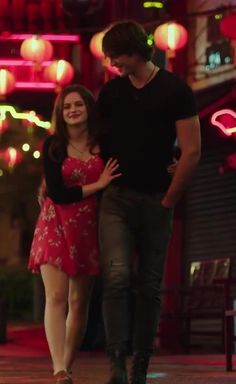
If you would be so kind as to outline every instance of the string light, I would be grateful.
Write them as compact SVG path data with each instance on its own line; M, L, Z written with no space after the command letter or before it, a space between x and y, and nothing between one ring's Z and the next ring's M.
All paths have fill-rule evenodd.
M33 152L33 157L36 159L40 158L40 151L37 150Z
M153 34L149 34L147 40L148 45L152 47L154 44L154 38Z
M22 146L22 149L24 152L28 152L30 149L30 145L28 143L24 143Z

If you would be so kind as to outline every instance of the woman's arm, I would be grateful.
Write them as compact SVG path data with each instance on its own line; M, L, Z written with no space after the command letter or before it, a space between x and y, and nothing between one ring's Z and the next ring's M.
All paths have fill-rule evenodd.
M46 184L46 193L54 202L58 204L66 204L81 201L82 199L94 194L103 189L114 179L120 176L120 173L115 173L119 166L116 160L109 159L103 171L97 181L93 183L88 184L81 186L70 187L66 187L63 180L62 171L62 164L63 160L59 162L57 162L50 158L49 153L50 140L49 143L46 140L43 150L43 161L45 178ZM42 190L42 195L45 194L45 191Z

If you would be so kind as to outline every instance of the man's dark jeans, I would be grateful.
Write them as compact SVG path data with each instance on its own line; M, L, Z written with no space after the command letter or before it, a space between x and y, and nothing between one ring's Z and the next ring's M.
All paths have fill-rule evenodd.
M160 205L163 194L151 194L143 193L117 186L109 186L105 191L102 197L100 208L99 233L101 256L101 262L104 285L103 312L108 350L124 350L130 337L130 318L129 314L132 274L132 266L133 256L137 254L136 294L133 321L133 352L152 351L160 313L160 289L163 275L164 263L171 231L172 217L173 211Z

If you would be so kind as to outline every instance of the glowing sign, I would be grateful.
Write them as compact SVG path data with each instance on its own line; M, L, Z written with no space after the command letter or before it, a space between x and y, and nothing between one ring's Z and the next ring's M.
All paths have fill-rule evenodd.
M163 2L159 1L146 1L143 3L143 7L146 8L155 8L162 9L164 7Z
M223 109L214 113L211 118L211 123L218 128L227 136L232 136L230 135L236 134L236 112L230 109Z
M0 121L6 119L6 113L10 113L12 117L16 119L27 120L32 123L33 123L39 127L43 128L48 129L51 127L51 123L47 121L44 121L40 120L34 111L19 113L14 109L14 107L7 105L0 105Z

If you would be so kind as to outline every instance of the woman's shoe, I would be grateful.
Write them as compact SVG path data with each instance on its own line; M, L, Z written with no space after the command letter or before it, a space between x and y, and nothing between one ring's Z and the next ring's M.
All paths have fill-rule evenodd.
M58 384L73 384L71 376L65 371L63 370L58 372L54 375L55 383Z

